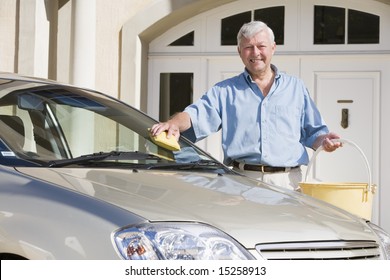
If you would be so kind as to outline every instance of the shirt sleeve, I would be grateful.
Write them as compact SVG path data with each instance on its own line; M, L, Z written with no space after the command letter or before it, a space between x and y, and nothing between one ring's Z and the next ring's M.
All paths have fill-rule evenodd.
M203 139L211 134L216 132L221 129L221 125L222 121L221 117L220 102L217 86L214 86L207 92L198 100L192 104L187 107L184 111L190 115L192 127L195 135L195 141L199 141Z
M303 122L302 127L302 136L301 141L306 147L311 148L318 136L329 133L329 130L318 109L314 102L309 95L309 94L306 88L305 93L305 99L304 97L305 102L304 111L302 121Z

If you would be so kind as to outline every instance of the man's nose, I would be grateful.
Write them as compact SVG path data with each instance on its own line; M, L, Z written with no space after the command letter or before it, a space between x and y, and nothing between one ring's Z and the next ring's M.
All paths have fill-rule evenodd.
M254 46L253 49L253 53L257 55L259 55L261 52L260 48L259 48L256 46Z

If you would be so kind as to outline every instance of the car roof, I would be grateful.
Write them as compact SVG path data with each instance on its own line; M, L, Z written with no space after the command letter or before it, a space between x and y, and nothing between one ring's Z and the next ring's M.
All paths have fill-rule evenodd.
M15 80L31 82L36 82L52 84L56 84L59 82L56 82L56 81L44 78L33 77L25 76L20 74L8 72L0 72L0 79L4 79Z

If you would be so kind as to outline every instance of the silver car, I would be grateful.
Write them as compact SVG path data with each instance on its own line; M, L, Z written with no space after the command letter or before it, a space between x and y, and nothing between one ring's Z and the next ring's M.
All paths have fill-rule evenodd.
M376 225L328 204L302 194L262 183L237 174L181 136L178 149L162 145L150 137L148 130L156 121L138 110L118 100L97 92L49 81L2 73L0 80L0 259L57 259L204 260L278 259L390 259L390 236Z

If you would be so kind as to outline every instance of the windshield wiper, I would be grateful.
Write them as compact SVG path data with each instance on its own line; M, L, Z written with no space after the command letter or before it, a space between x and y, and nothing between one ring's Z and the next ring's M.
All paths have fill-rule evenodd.
M195 161L187 163L178 163L156 164L151 165L146 168L147 169L177 169L181 170L204 169L225 169L224 165L216 161L210 160L197 160L199 161Z
M75 158L70 159L56 160L48 162L47 167L62 167L75 164L86 164L90 162L93 162L107 160L154 160L159 161L163 159L155 155L151 154L144 153L136 151L128 152L113 151L109 152L102 152L83 155Z

